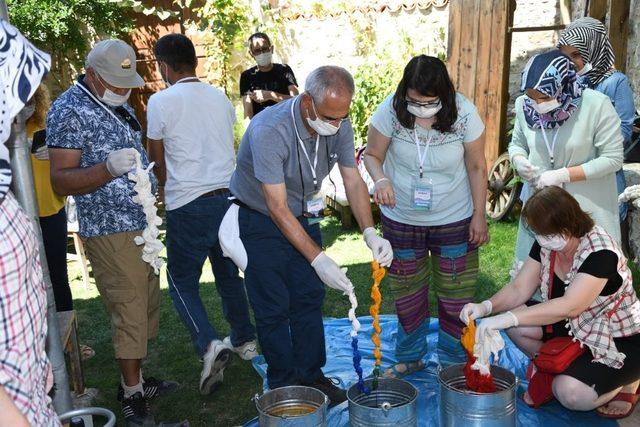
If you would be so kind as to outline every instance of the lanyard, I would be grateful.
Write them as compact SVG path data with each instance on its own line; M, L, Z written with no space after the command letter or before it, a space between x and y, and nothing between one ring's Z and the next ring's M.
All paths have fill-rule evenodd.
M186 77L179 80L174 83L174 85L176 85L182 82L189 81L187 80L199 81L198 77L192 76L190 77Z
M113 112L94 96L95 95L82 84L77 84L78 88L79 87L86 93L101 107L108 113L121 125L126 129L131 138L135 141L135 139L131 132L131 128L120 120Z
M423 167L429 148L433 138L433 135L427 140L425 150L423 154L421 154L421 150L419 140L418 140L416 128L414 127L413 131L414 137L414 141L416 145L418 153L418 159L417 157L418 162L420 178L423 179Z
M560 128L558 127L555 132L553 137L551 147L549 144L545 129L542 124L540 122L542 134L549 156L552 170L554 167L554 153L558 135Z
M295 102L291 102L291 115L297 139L300 146L310 167L314 185L314 191L318 191L317 176L316 170L317 166L318 159L319 135L316 136L315 149L315 155L313 163L312 163L305 146L298 132L297 126L295 120L294 112L294 108Z

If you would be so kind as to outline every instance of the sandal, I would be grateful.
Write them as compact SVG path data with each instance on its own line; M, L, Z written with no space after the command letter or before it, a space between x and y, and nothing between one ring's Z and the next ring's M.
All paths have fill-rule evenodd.
M620 419L625 418L631 415L634 411L637 404L640 399L640 388L639 386L635 393L619 392L615 397L605 404L606 405L612 402L618 401L619 402L626 402L632 405L626 413L618 414L609 414L603 413L599 410L596 410L599 416L604 418L611 419Z
M416 372L425 369L424 361L420 360L415 362L407 362L409 363L402 362L395 364L389 368L385 370L382 376L384 378L401 379ZM397 367L403 365L407 368L403 371L398 371Z

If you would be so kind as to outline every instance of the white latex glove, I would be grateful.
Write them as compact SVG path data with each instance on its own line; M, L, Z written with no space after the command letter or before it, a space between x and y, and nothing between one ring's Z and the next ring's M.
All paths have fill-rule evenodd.
M537 175L539 168L532 165L532 164L527 158L522 155L516 155L513 159L513 163L519 175L523 178L528 181L532 181Z
M323 251L311 262L311 266L313 267L320 278L326 285L334 289L341 291L346 295L353 292L353 286L349 279L346 277L347 268L341 268L328 256Z
M624 192L620 194L618 199L619 203L628 202L630 201L635 207L640 209L640 185L633 185L625 188Z
M136 165L136 155L138 152L133 148L126 148L111 152L107 158L106 165L108 170L113 177L118 177L130 171Z
M474 355L476 359L475 363L472 365L472 369L479 370L482 374L486 375L490 374L490 366L492 362L492 356L495 361L497 361L499 357L499 352L504 348L505 344L500 332L496 330L487 330L485 335L481 336L480 339L475 342L474 347Z
M492 313L492 304L488 299L478 304L474 303L469 303L464 306L461 311L459 317L464 324L468 325L469 321L469 318L476 320L484 317Z
M364 241L371 250L374 258L382 267L389 267L393 259L393 251L389 241L377 235L376 230L372 227L368 227L363 232Z
M557 170L549 170L542 173L539 178L537 184L537 188L540 189L549 186L559 186L570 181L570 176L569 172L567 168L562 168Z
M477 343L484 339L485 335L492 334L492 331L497 331L507 329L516 326L518 326L519 322L516 316L510 311L498 315L483 319L476 328L476 334L475 338Z
M34 157L39 160L49 160L49 154L48 147L45 145L36 150L34 154Z

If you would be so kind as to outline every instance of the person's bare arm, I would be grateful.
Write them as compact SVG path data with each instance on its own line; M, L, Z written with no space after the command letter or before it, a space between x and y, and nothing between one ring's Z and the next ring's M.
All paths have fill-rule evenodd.
M164 203L164 188L166 181L166 166L164 152L163 140L158 140L148 139L148 142L150 161L154 162L154 169L155 175L158 181L158 195L161 202Z
M243 96L243 103L244 117L247 118L251 119L252 118L254 114L253 109L251 98L251 96L247 94L247 95Z
M366 168L375 184L374 198L374 202L380 205L386 205L393 208L395 204L394 192L390 181L384 176L383 166L391 140L391 138L384 135L375 128L374 126L370 125L368 130L367 145L363 158Z
M308 234L294 215L289 208L287 201L287 194L285 184L262 184L262 187L270 217L281 231L287 240L310 262L314 260L322 250Z
M290 97L293 97L298 95L299 94L299 90L297 86L295 85L289 85L288 88Z
M473 210L469 233L469 240L477 245L481 245L488 241L488 228L485 216L485 208L487 196L487 175L486 162L484 154L485 142L483 133L478 139L464 144L464 160L469 180L473 205Z
M517 317L520 326L540 326L552 324L568 318L575 318L588 309L607 283L607 279L603 278L599 278L585 273L578 273L572 282L567 288L564 296L558 298L554 298L543 303L513 311Z
M0 425L4 426L21 427L31 427L28 421L26 418L18 409L11 398L6 392L3 386L0 386Z
M370 199L367 187L358 171L356 167L350 167L338 166L344 183L346 196L350 207L362 231L369 227L373 227L374 224L371 210Z
M114 178L109 172L105 162L100 163L90 167L84 168L80 167L81 150L49 147L49 152L52 187L57 194L62 195L75 195L91 193Z
M510 310L520 306L530 299L540 285L540 274L541 264L537 261L529 257L514 279L513 282L505 286L498 292L490 298L493 313L498 313Z

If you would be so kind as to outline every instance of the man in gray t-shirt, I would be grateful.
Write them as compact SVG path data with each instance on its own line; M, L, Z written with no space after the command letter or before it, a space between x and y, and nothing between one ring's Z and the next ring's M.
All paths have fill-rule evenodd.
M345 393L324 376L321 369L326 361L322 315L324 284L348 295L354 288L343 270L323 252L318 219L324 205L319 191L322 181L337 162L344 182L347 198L375 259L382 265L388 266L392 259L392 250L388 241L377 236L373 224L368 191L355 166L353 131L347 117L355 87L351 75L341 67L327 66L313 70L305 84L306 93L268 108L255 117L247 129L238 153L236 170L231 178L230 189L240 204L239 221L240 237L246 250L248 260L245 272L245 282L249 299L255 314L258 336L268 366L267 377L270 388L299 384L315 387L327 394L333 406L346 400Z

